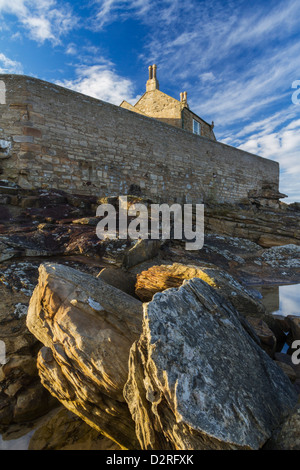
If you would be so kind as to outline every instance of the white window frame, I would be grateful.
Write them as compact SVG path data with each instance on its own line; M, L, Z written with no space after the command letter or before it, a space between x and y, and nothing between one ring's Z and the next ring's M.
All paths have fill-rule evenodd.
M199 122L194 119L193 120L193 133L199 135L201 135L201 126Z

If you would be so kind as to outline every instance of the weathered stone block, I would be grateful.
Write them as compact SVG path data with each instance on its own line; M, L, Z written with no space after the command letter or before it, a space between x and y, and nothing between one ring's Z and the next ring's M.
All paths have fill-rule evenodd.
M32 136L20 135L16 135L18 136L13 136L13 141L15 142L22 143L20 142L24 143L23 142L29 143L33 143L33 138Z
M26 136L39 137L39 139L42 135L42 132L40 130L33 127L23 127L23 134Z

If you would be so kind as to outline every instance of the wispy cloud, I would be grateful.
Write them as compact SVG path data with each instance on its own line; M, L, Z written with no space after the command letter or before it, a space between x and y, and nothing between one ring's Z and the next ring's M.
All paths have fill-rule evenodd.
M8 74L12 73L13 74L21 74L23 73L23 69L21 63L13 60L9 58L5 55L2 53L0 53L0 73L4 74L8 73Z
M280 190L290 197L285 202L299 201L300 187L300 119L295 119L283 126L279 130L271 132L272 122L271 117L264 130L263 126L254 133L247 137L243 143L238 147L244 150L262 156L266 158L270 158L279 162L281 171L280 186ZM276 127L278 118L275 114L273 123Z
M291 102L291 86L294 77L297 77L298 70L295 58L300 55L300 42L280 50L270 55L265 54L258 60L253 60L250 68L240 72L236 77L232 76L235 73L229 73L222 77L222 86L217 86L215 91L211 88L212 94L202 101L195 99L195 106L202 109L202 112L209 112L215 114L217 122L227 126L232 123L242 119L252 119L255 114L267 108L271 104L284 100L288 108Z
M75 43L69 43L66 48L66 54L73 55L77 55L78 53L77 47Z
M73 14L70 5L66 3L59 3L55 0L0 0L0 17L6 14L14 15L22 26L23 26L29 37L39 43L44 43L47 39L54 44L59 44L61 37L74 28L78 20Z
M153 6L153 0L94 0L94 2L96 13L93 19L92 23L94 28L100 30L105 26L117 20L120 21L128 19L129 17L136 16L141 19L148 14L150 10Z
M296 119L299 113L297 107L291 103L291 105L272 114L263 119L257 121L253 121L249 124L243 127L237 132L236 131L232 137L234 142L237 143L239 139L244 138L248 138L255 133L258 137L268 135L266 134L272 133L293 120Z

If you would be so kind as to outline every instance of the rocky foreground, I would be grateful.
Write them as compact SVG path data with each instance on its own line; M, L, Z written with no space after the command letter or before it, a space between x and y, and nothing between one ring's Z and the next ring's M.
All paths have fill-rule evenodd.
M298 400L300 389L300 367L291 362L291 347L287 354L280 353L284 341L300 340L300 327L298 318L279 319L268 314L255 289L256 284L300 282L299 211L297 205L274 208L240 207L207 207L207 229L203 250L187 252L183 241L121 240L98 240L95 232L97 199L65 194L60 192L31 191L4 185L2 189L0 289L2 306L0 316L0 338L6 344L6 363L0 367L0 429L4 439L9 439L18 426L32 423L49 412L62 413L60 403L72 414L63 416L79 437L79 423L91 430L88 448L158 449L300 449L299 435L300 427ZM61 413L37 430L32 439L31 448L76 448L71 431L60 444L51 435L52 423L62 423ZM111 198L109 202L116 204L118 198ZM128 203L137 201L133 196Z

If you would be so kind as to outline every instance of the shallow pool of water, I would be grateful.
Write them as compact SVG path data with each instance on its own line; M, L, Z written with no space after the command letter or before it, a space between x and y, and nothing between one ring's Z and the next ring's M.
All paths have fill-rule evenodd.
M0 450L27 450L29 445L30 440L35 431L33 430L32 430L25 435L16 439L7 440L3 440L1 434L0 437Z
M261 301L265 306L268 312L275 315L284 315L282 316L293 315L300 316L300 284L291 284L293 285L271 286L261 286L256 288L262 295Z

